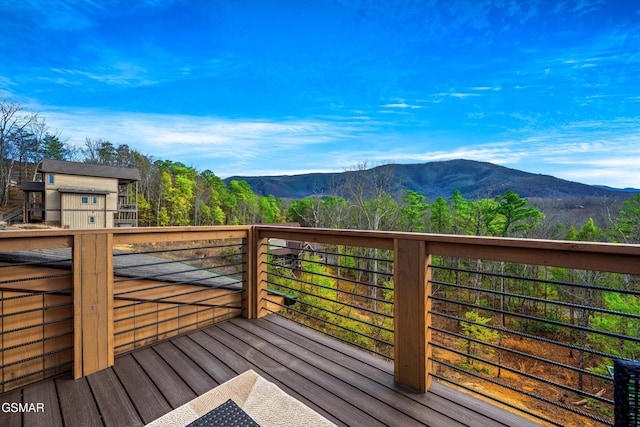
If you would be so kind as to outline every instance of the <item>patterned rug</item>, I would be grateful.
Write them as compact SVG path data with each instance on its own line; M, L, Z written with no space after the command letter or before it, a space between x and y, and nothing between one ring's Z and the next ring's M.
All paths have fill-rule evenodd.
M251 426L251 420L263 427L305 427L310 426L327 427L335 425L302 403L288 395L273 383L267 381L252 370L249 370L240 375L198 397L147 425L149 427L219 426L236 425Z

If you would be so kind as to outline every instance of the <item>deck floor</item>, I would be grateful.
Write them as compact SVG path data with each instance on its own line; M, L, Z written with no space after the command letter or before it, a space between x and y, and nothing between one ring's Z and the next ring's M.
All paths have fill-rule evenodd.
M245 371L251 369L338 425L363 426L403 426L422 425L442 427L455 426L532 426L536 424L435 381L429 394L416 393L393 384L393 365L332 339L310 331L273 315L258 320L234 319L118 357L113 367L76 381L68 375L34 384L0 395L0 402L45 403L45 412L17 413L0 411L0 426L142 426Z

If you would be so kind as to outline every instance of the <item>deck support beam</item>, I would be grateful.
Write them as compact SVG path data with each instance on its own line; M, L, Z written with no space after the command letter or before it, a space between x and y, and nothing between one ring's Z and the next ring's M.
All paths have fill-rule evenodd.
M261 236L258 229L253 227L249 232L250 236L247 251L250 255L248 259L250 274L248 274L245 283L245 300L243 313L244 317L251 319L259 318L268 314L267 307L267 287L268 239Z
M73 375L77 379L114 365L113 304L113 258L112 254L113 234L109 233L83 233L74 235L73 258L74 343L74 360Z
M426 242L422 241L405 239L394 239L394 281L395 297L394 316L395 320L394 361L394 378L396 382L422 392L428 391L430 385L428 344L429 340L428 318L429 314L429 298L430 287L428 277L428 272L429 259Z

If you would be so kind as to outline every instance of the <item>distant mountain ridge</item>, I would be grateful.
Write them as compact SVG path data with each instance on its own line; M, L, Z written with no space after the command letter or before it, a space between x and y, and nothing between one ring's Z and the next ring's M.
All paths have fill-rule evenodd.
M225 179L227 183L234 179L247 181L255 193L261 195L273 195L280 198L298 199L315 195L335 195L335 191L349 174L365 173L390 174L399 191L412 190L424 195L430 200L440 197L449 198L457 188L465 198L473 199L492 198L511 190L526 198L606 197L629 197L630 193L640 192L636 189L618 189L602 186L594 186L561 179L546 175L530 173L489 163L461 159L414 164L387 164L364 171L350 171L339 173L318 173L295 175L242 177L236 176Z

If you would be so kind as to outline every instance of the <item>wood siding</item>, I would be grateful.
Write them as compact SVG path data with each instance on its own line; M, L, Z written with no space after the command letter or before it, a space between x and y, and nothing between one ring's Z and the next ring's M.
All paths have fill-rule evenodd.
M113 221L108 221L109 218L113 218L113 212L106 212L106 195L102 194L78 193L60 193L61 201L61 226L72 229L100 228L113 227ZM87 203L83 203L86 199Z
M34 269L20 266L2 267L2 287L0 287L0 307L2 315L2 333L0 337L0 360L4 368L0 368L1 392L17 388L70 369L73 361L73 309L71 291L72 284L69 272L44 267Z
M49 174L45 174L45 204L46 208L45 221L73 229L96 228L110 228L114 226L114 215L117 211L118 195L118 180L114 178L106 178L58 174L54 174L54 184L49 183ZM81 205L81 196L88 196L90 202L86 205ZM98 204L92 204L94 195L98 197ZM65 189L74 189L73 193L64 193ZM95 222L89 223L89 216L94 216ZM107 194L98 194L88 191L93 190ZM75 192L83 189L89 190L85 193ZM95 210L95 216L86 212Z

